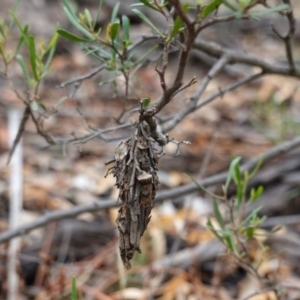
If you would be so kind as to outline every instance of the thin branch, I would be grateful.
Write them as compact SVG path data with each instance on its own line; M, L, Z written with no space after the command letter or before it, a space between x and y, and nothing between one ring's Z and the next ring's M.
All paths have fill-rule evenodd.
M197 28L197 32L199 32L208 27L213 25L213 24L225 22L228 22L236 19L236 15L234 14L235 15L231 15L219 17L215 17L210 19L206 22L202 24ZM246 16L242 16L242 19L247 19L250 17Z
M270 62L268 62L254 55L236 51L225 47L223 47L218 44L214 42L207 41L207 40L198 39L192 46L196 49L204 52L211 56L218 58L226 54L229 58L229 63L242 63L254 66L260 67L265 73L278 74L288 76L294 76L300 79L300 70L295 69L292 73L290 66L281 64L277 64Z
M229 57L225 54L215 63L208 73L204 78L199 86L196 90L194 94L191 98L191 102L196 106L199 99L205 90L207 86L212 79L217 76L217 75L225 66L228 62L229 61Z
M137 40L133 41L135 42L129 46L128 45L127 51L129 52L133 50L144 43L144 42L152 40L158 40L162 38L158 35L143 35L145 36L140 36Z
M291 41L295 33L296 27L296 21L293 14L293 10L291 5L290 0L283 0L284 3L289 5L290 7L286 14L289 24L289 29L288 33L284 36L279 33L276 28L272 25L272 28L275 33L278 37L284 41L285 45L287 58L290 66L291 72L294 73L296 69L296 68L293 56L292 46Z
M221 89L217 92L209 96L205 99L199 103L198 102L197 109L198 109L204 106L212 101L218 97L221 96L221 97L226 93L234 90L245 84L249 83L263 76L264 74L264 72L260 72L260 73L250 75L245 78L234 83L223 89Z
M70 80L64 82L59 85L58 87L62 88L74 83L80 83L84 80L91 78L104 69L105 66L103 65L101 65L97 67L93 69L93 70L86 74L82 75Z
M214 100L223 95L227 92L234 90L243 85L255 80L260 77L263 76L263 72L257 74L246 77L241 80L234 83L234 84L230 85L223 89L220 89L197 104L197 102L204 90L199 88L195 92L191 99L195 99L192 101L184 108L173 116L169 122L163 126L163 132L167 132L173 129L177 124L181 122L184 117L198 109L199 109ZM219 68L222 68L222 64L220 62L221 58L212 68L210 72L213 74L218 72L221 70Z
M11 150L10 150L8 159L7 164L9 164L13 154L23 135L27 121L28 121L30 114L30 107L28 104L25 108L22 118L20 123L19 128L13 143L12 146Z
M75 217L80 214L87 212L93 212L107 209L120 206L121 205L114 200L106 199L90 204L77 206L70 209L57 211L45 214L45 215L30 223L18 228L4 232L0 236L0 244L13 238L27 233L36 228L44 226L50 222L57 221L66 218ZM246 163L242 165L241 170L243 172L247 170L252 170L262 159L264 164L275 158L292 150L300 146L300 136L290 141L285 142L272 148L264 153L253 158ZM155 202L156 203L162 202L170 199L174 199L198 190L198 186L192 183L169 190L158 192ZM222 173L218 174L199 181L199 184L204 187L213 186L225 182L228 175L227 171Z

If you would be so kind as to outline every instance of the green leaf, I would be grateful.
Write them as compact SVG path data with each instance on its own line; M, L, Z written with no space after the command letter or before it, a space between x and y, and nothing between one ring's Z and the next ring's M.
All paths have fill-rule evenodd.
M69 97L65 96L61 98L60 98L56 104L55 103L55 108L59 108L62 104L63 106L63 104L68 98Z
M23 37L26 42L27 44L28 42L28 27L27 25L23 28L20 23L18 19L13 11L9 11L9 12L18 28Z
M188 14L191 8L191 6L187 3L185 3L182 7L184 13Z
M282 4L271 8L265 9L259 12L251 13L250 16L254 18L263 16L271 13L284 11L289 9L291 7L287 4Z
M264 190L264 187L263 186L259 186L259 187L256 188L258 189L252 188L250 192L250 197L249 201L251 202L255 202L262 194Z
M23 57L21 54L18 54L16 57L16 58L22 69L24 75L29 85L30 84L31 86L31 78L30 76Z
M114 40L118 40L118 36L120 24L119 22L116 22L108 25L110 26L109 28L109 32L111 40L116 41Z
M82 42L86 43L88 42L92 42L92 40L90 40L84 39L74 35L71 33L62 29L58 29L57 32L60 35L66 38L67 38L72 41L78 42Z
M145 109L149 108L151 102L150 98L144 98L140 101L142 101L142 105L143 109Z
M94 22L93 27L95 28L97 22L100 15L101 9L103 4L103 0L100 0L99 3L95 19L94 18Z
M39 81L40 78L39 77L37 71L36 65L36 61L37 55L36 57L35 41L34 36L29 36L29 46L28 44L29 50L29 54L30 62L32 70L35 80Z
M117 21L117 17L120 5L119 1L114 7L113 11L112 12L111 19L111 23L113 23Z
M63 9L69 20L74 26L74 27L86 36L92 40L96 40L95 39L91 33L87 30L79 23L77 18L69 5L67 0L63 0L64 4L64 5Z
M130 21L128 17L123 15L122 18L122 25L124 34L123 39L125 41L129 41L130 39Z
M52 38L47 47L46 52L48 55L45 64L44 64L42 77L44 77L46 74L52 60L55 53L57 41L59 36L57 32L56 31Z
M256 208L243 220L242 224L246 226L247 226L250 221L251 220L255 220L257 217L258 212L262 209L262 206L260 206Z
M39 107L41 108L46 112L47 112L47 108L45 104L41 102L38 102Z
M71 300L77 300L77 290L76 283L76 279L74 276L72 279L71 295Z
M23 29L23 33L20 39L19 40L18 44L16 48L16 54L20 49L22 45L23 45L25 41L27 36L28 36L29 27L27 24Z
M222 0L213 0L212 2L205 6L202 12L202 17L205 18L214 11L222 4Z
M233 236L231 231L230 231L226 233L224 237L225 240L227 245L231 252L237 255L239 255L238 251L237 250Z
M87 19L88 23L88 24L92 25L93 21L92 17L89 10L87 9L83 10L85 11L85 15Z
M243 183L239 183L237 184L236 197L236 205L238 209L240 209L243 199Z
M255 231L255 228L252 226L248 226L250 227L247 227L245 231L248 239L253 239Z
M238 10L238 9L229 3L228 2L227 0L222 0L222 2L226 7L235 12L239 11Z
M238 163L235 164L233 168L233 178L236 184L239 185L242 181L241 173L239 165L239 160Z
M249 175L249 179L251 179L258 171L262 165L263 161L263 156L260 156L260 158L254 169Z
M223 236L219 235L218 231L214 228L210 219L208 219L207 224L206 224L209 229L210 230L211 230L216 237L223 243L224 242L222 237Z
M172 31L170 35L169 41L173 39L180 31L182 29L183 21L180 16L177 16L175 20L174 25L172 29Z
M221 214L219 210L219 204L215 201L213 201L213 207L214 213L218 223L223 230L224 228L224 222Z
M132 11L138 15L142 20L152 28L154 32L158 34L159 36L163 36L162 35L158 29L142 12L136 9L132 9Z
M237 157L233 159L230 165L228 174L227 179L225 185L225 190L227 193L227 190L231 181L232 177L233 179L235 175L236 177L235 171L236 173L236 165L238 165L241 159L240 157Z
M152 9L152 10L159 11L159 9L148 1L146 0L140 0L141 3L146 6Z
M192 177L188 174L184 173L184 175L188 176L199 188L200 189L202 190L212 197L216 199L223 200L225 199L223 197L219 197L219 196L212 193L204 187Z
M69 5L69 0L63 0L63 2L64 6L73 17L74 18L76 19L76 16L72 9L70 3Z

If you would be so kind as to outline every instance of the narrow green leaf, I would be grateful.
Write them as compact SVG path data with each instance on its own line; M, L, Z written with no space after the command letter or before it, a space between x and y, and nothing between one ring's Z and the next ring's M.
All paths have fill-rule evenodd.
M90 40L84 39L74 35L71 33L62 29L58 29L57 32L60 35L66 38L67 38L72 41L78 42L82 42L86 43L88 42L92 42L92 40Z
M25 41L25 37L23 36L27 36L29 27L28 26L27 24L24 28L23 33L24 31L24 35L22 34L19 40L15 50L15 55L17 54L23 45Z
M46 112L47 112L47 108L45 104L41 102L37 102L39 107L41 108Z
M213 0L212 2L205 6L205 7L202 12L202 17L205 18L210 14L216 10L222 3L222 0Z
M228 232L224 237L225 240L227 245L231 252L237 255L239 255L239 254L236 247L232 233L233 232Z
M242 184L241 182L237 184L236 195L236 203L237 209L240 209L241 206L243 201L243 182Z
M63 7L64 11L67 16L69 20L74 26L74 27L82 33L87 37L93 41L95 40L95 39L91 33L87 30L79 23L77 18L72 11L66 8L68 7Z
M208 219L207 224L206 224L209 229L210 230L211 230L214 235L223 243L224 243L223 239L221 235L219 235L218 231L214 228L210 219Z
M114 40L112 41L118 40L118 36L120 24L119 22L115 22L115 23L110 24L110 36L111 40Z
M223 230L224 228L224 222L221 214L219 210L219 206L217 202L215 201L213 201L213 207L214 213L218 223Z
M162 36L162 35L158 29L142 12L136 9L132 9L132 11L138 15L142 20L152 28L154 32L161 36Z
M16 58L22 69L24 75L29 85L30 84L31 86L31 78L30 76L23 57L21 54L18 54L16 57Z
M223 197L219 197L219 196L212 193L204 187L192 177L188 174L185 173L184 175L188 176L198 187L198 188L202 190L212 197L216 199L223 200L225 199Z
M74 276L72 279L71 295L71 300L77 300L77 290L76 283L76 279Z
M95 28L97 22L100 15L101 9L103 4L103 0L100 0L99 3L95 19L94 18L94 22L93 27Z
M251 179L258 171L262 165L263 163L263 156L261 156L253 171L249 174L249 179Z
M122 25L124 34L123 39L123 40L128 41L130 40L130 21L128 17L123 15L122 18Z
M0 33L5 40L6 33L5 35L5 33L3 28L5 25L4 20L2 19L0 19Z
M117 3L116 4L113 9L111 17L111 23L112 23L116 22L118 13L119 11L120 4L119 2Z
M273 230L272 228L271 234L273 234L279 231L284 227L282 226L279 226L275 227Z
M254 227L250 226L251 227L247 227L245 231L248 239L253 239L255 231Z
M60 98L56 104L55 103L55 108L59 108L62 104L63 106L63 104L68 98L69 97L65 96L61 98Z
M149 97L148 98L144 98L140 101L142 101L142 105L143 109L145 109L149 108L151 101Z
M226 7L235 12L239 11L238 10L237 8L232 5L226 0L222 0L222 2Z
M241 173L239 165L239 163L236 163L233 168L233 178L236 184L239 185L242 181Z
M42 77L44 77L46 75L49 68L50 64L52 61L54 54L55 54L56 46L59 34L57 33L59 32L55 32L55 33L49 43L46 50L46 54L47 52L48 54L45 64L44 64Z
M169 40L172 40L180 31L182 29L183 21L180 16L177 16L175 20L174 25L172 29L172 32L171 32Z
M188 14L191 8L190 4L186 3L182 6L182 8L184 12L184 13Z
M25 42L28 43L28 32L29 28L27 24L26 26L25 24L24 29L21 25L18 19L13 11L9 11L9 12L18 28Z
M243 221L242 224L246 226L247 226L247 225L250 221L252 219L256 218L258 213L262 208L262 206L260 206L258 207L251 212Z
M43 72L42 77L44 77L46 75L53 58L54 54L55 54L56 46L57 45L53 45L49 52L45 63L43 67Z
M235 175L234 176L235 170L235 166L240 163L241 158L239 157L237 157L233 159L230 165L229 170L229 171L225 185L225 190L227 193L227 190L231 181L231 180Z
M291 7L287 4L282 4L271 8L265 9L261 11L253 13L250 14L250 16L254 18L263 16L271 13L284 11L289 9Z
M152 10L159 11L159 9L148 1L146 0L140 0L141 3L146 6L152 9Z
M93 22L93 20L89 10L87 9L83 10L85 11L85 15L89 24L92 24Z
M259 186L259 187L256 188L258 189L252 188L250 192L250 197L249 201L251 202L255 202L262 194L264 190L264 187L263 186Z
M46 51L46 53L51 50L53 46L56 46L58 38L59 35L57 31L56 31L52 37L49 43L48 44Z
M74 18L76 19L76 16L69 2L69 0L62 0L64 5L64 6L73 17Z

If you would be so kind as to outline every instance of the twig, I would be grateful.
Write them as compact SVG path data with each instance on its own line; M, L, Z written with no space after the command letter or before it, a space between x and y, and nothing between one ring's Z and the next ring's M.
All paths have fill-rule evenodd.
M228 55L229 59L228 63L242 63L247 64L253 66L257 66L261 68L265 73L285 75L286 76L292 75L300 79L300 70L295 69L292 73L290 66L279 64L271 63L264 60L254 55L236 51L225 47L223 47L218 44L214 42L207 41L207 40L198 39L193 45L194 48L204 52L211 56L218 58L226 54Z
M107 199L103 199L92 204L82 205L70 209L48 213L33 222L18 228L4 232L0 236L0 243L2 243L18 236L23 235L36 228L44 226L50 222L57 221L65 218L74 217L85 212L93 212L107 209L120 206L120 204L113 200ZM265 164L271 160L296 148L300 146L300 136L290 141L284 142L272 148L263 154L257 156L241 166L241 171L251 170L256 166L259 161L263 160L263 164ZM177 198L195 191L199 189L194 183L190 183L170 190L158 192L155 201L157 203L172 199ZM229 174L226 171L199 181L199 184L205 187L213 186L224 182Z
M287 58L290 66L291 72L294 73L296 69L295 64L293 57L293 55L291 41L294 35L296 27L296 21L293 14L293 10L291 6L290 0L283 0L284 3L289 5L290 7L286 14L289 24L289 29L288 33L284 36L279 33L276 28L272 25L272 28L275 33L278 37L284 41L285 45Z
M75 83L80 83L84 80L91 78L104 69L105 66L103 65L101 65L97 67L93 69L93 70L86 74L82 75L70 80L64 82L59 85L58 87L63 88L61 87L66 87L68 85Z
M135 40L133 44L129 46L128 47L127 52L131 51L141 45L145 42L151 40L159 40L160 38L160 36L158 35L143 35L145 36L141 36L136 40Z
M239 87L250 82L255 80L262 76L263 76L263 72L260 73L248 76L242 80L238 81L231 85L223 89L221 89L217 92L209 96L199 103L197 105L197 102L202 93L202 89L198 88L194 94L194 95L190 98L195 100L193 101L192 101L184 108L173 116L170 121L163 126L163 132L167 132L173 129L177 124L181 122L184 117L214 100L221 96L227 92L234 90ZM214 70L219 70L214 65L211 70L216 69ZM219 64L219 68L223 65Z
M25 129L25 126L29 118L30 114L30 107L28 104L25 109L20 123L18 131L13 142L12 147L9 153L9 157L7 163L8 164L9 164L13 154L15 150L21 139Z

